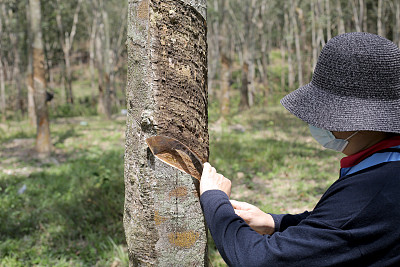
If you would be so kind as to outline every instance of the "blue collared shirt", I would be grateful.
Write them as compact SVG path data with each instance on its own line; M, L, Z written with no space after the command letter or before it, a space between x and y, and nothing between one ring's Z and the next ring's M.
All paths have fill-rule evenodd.
M386 162L396 161L400 161L400 152L387 151L387 152L380 153L376 153L370 156L359 163L357 165L345 168L340 169L340 175L341 177L352 174L354 173L373 166ZM400 146L395 146L391 148L395 148L400 149Z

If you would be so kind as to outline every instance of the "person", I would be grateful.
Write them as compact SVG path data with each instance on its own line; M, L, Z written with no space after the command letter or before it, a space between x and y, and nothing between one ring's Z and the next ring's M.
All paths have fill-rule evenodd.
M313 137L324 147L343 152L346 156L341 161L340 176L326 191L312 211L299 214L268 214L247 203L230 200L231 182L212 167L209 163L205 163L200 185L200 200L210 232L221 255L229 266L400 266L400 70L400 50L394 43L380 36L368 33L346 33L333 38L323 47L310 83L290 93L281 100L281 104L290 112L308 124Z

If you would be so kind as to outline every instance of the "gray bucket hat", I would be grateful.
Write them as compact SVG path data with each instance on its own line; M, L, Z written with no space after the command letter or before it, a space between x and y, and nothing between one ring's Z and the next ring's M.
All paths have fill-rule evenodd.
M300 119L314 126L331 131L353 131L364 130L400 133L400 50L394 43L380 36L368 33L356 32L343 34L333 38L324 46L319 57L311 82L301 87L284 97L280 102L284 107Z

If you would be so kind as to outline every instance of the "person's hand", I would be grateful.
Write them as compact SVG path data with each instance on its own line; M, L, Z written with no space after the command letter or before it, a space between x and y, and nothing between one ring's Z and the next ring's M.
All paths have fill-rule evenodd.
M202 176L200 182L200 195L202 195L205 191L210 190L220 190L226 193L229 198L231 191L231 181L215 171L217 170L213 167L207 162L204 165Z
M241 202L234 200L230 200L236 214L242 218L251 228L260 234L266 234L270 235L274 233L275 224L273 219L271 215L263 212L258 208L250 204L245 202Z

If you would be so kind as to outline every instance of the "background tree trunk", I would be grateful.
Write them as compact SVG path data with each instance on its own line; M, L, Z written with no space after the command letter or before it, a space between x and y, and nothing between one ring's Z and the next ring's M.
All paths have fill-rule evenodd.
M128 37L127 43L128 53L128 77L126 90L128 110L126 138L125 167L125 203L124 224L131 266L207 266L207 232L196 188L198 181L160 161L151 154L145 142L146 138L153 135L161 135L173 137L184 143L197 153L202 160L208 160L207 99L207 51L206 28L206 0L193 1L167 0L129 0Z
M383 20L382 15L383 17L383 8L384 10L383 4L384 6L383 0L378 0L377 18L377 34L381 36L385 37L384 24L382 20ZM400 29L396 29L397 31Z
M37 119L35 107L34 96L33 74L33 56L31 44L33 39L31 31L28 31L28 39L27 37L28 43L27 45L28 49L28 62L26 79L26 83L28 94L28 112L29 122L32 127L35 127L37 123ZM27 8L27 14L30 21L30 15L29 8Z
M50 132L46 96L45 60L44 55L41 27L41 17L40 0L29 0L31 19L30 24L33 37L32 47L33 59L33 81L34 95L35 109L37 117L37 126L36 149L40 157L50 157L51 147Z
M303 69L302 52L300 46L300 38L299 29L296 17L295 9L297 8L297 1L293 0L291 2L291 4L290 13L292 25L292 29L294 30L294 36L296 53L296 57L298 74L298 78L299 86L303 85Z
M95 44L97 28L97 10L96 10L94 15L93 16L92 24L90 29L89 50L89 68L90 72L91 90L91 97L92 105L95 105L95 97L97 90L96 91L95 78Z
M221 65L221 70L220 74L221 78L220 85L220 92L221 96L220 97L221 115L224 119L225 118L229 115L230 109L230 87L231 73L230 69L231 61L225 54L222 54Z
M108 15L104 8L104 4L102 0L101 1L100 8L102 11L101 15L104 27L103 44L103 61L104 65L103 72L104 77L103 81L104 89L105 90L103 95L104 99L103 101L104 105L104 111L103 115L108 119L112 118L111 117L111 96L112 98L111 90L110 75L111 71L110 60L110 37L109 26Z
M345 28L344 23L343 14L341 6L341 2L340 1L336 1L336 9L338 14L337 18L338 22L338 34L342 34L345 33Z
M363 10L361 10L361 7L358 7L356 1L357 3L357 0L353 0L351 1L353 12L353 16L356 29L357 32L361 32L362 30L362 26L363 16L360 16L363 14ZM358 2L362 5L363 5L363 1L361 0ZM361 15L359 13L360 11Z
M0 56L0 101L1 121L4 122L6 121L6 100L5 89L5 85L4 70L2 60ZM1 32L1 28L0 26L0 30ZM1 26L1 21L0 24Z
M62 22L61 10L57 9L56 21L58 26L60 39L60 44L62 48L64 55L64 62L65 64L63 68L65 92L66 96L66 102L72 104L73 104L74 100L72 86L72 77L71 62L70 64L71 59L71 55L72 47L74 39L76 32L76 26L78 22L79 13L81 6L82 0L78 0L75 10L73 18L73 23L70 32L64 32L64 28ZM60 0L57 0L58 5L61 6Z
M5 86L4 70L2 60L2 54L0 54L0 103L1 121L4 122L5 122L6 118L6 113ZM1 41L2 42L3 29L3 25L1 17L0 20L0 52L2 47Z
M332 34L331 17L330 0L325 0L326 2L325 1L326 19L327 37L327 41L328 41L332 38Z
M35 107L34 96L33 74L33 56L32 49L33 49L31 45L33 40L33 38L31 30L28 30L27 37L27 46L28 54L27 52L28 62L26 79L26 83L28 94L28 112L29 122L32 127L35 127L37 123L37 119ZM31 20L31 15L30 8L27 8L26 11L27 17L30 22Z
M241 94L239 106L239 110L242 111L249 109L250 106L249 103L248 82L249 83L248 79L249 65L246 63L248 62L244 62L242 66L242 83L240 92Z
M284 16L284 20L285 36L287 53L288 71L288 85L290 90L292 90L294 86L295 75L294 72L292 57L292 53L293 35L293 31L292 27L290 27L289 15L287 3L285 1Z
M398 29L394 31L393 32L394 38L393 38L395 43L400 47L400 31L399 33L400 25L400 3L399 1L395 1L395 29Z

